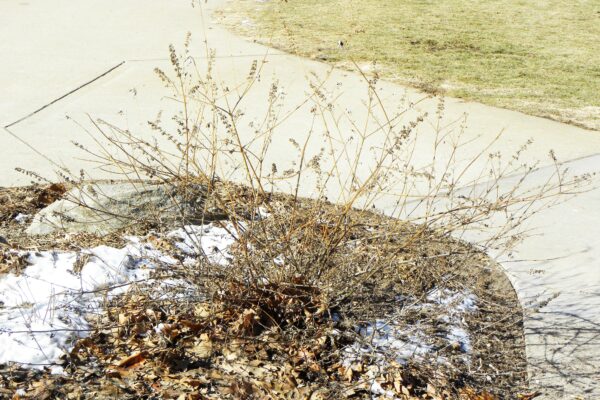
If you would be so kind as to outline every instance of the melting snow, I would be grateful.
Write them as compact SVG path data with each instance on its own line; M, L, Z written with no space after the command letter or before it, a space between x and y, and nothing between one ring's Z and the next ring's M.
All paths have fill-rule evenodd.
M0 277L0 363L16 362L35 368L56 364L62 354L70 349L77 338L85 336L89 327L86 316L100 311L106 294L113 296L124 292L132 283L148 281L152 271L159 264L173 264L177 260L163 254L138 238L132 237L129 244L122 249L100 246L84 251L90 257L79 273L74 271L78 255L73 252L46 251L25 253L30 265L19 275L11 273ZM198 226L187 226L169 235L181 239L177 246L189 256L198 255L203 251L209 260L225 264L229 257L228 248L235 240L225 229L211 225ZM173 284L168 279L160 284ZM62 371L57 367L56 372Z
M136 237L130 237L128 245L120 249L102 245L79 253L50 251L24 253L30 265L20 274L6 274L0 278L0 363L16 362L34 368L40 368L47 365L54 366L56 372L62 372L56 366L63 354L71 349L75 340L86 335L90 327L85 316L100 312L106 295L112 296L125 292L133 282L150 282L152 271L160 264L173 264L178 261ZM407 305L388 320L377 320L356 328L362 339L345 349L345 364L349 365L367 356L380 365L391 357L403 365L411 359L423 359L433 355L441 364L444 360L426 328L421 322L410 324L403 323L403 311L435 310L438 320L445 328L444 340L450 345L457 345L467 358L471 349L469 336L462 316L476 309L476 297L468 292L454 292L447 290L434 290L428 294L425 300ZM235 242L236 229L230 222L221 227L216 225L186 226L167 234L175 243L176 247L188 257L183 263L193 262L199 255L211 262L226 266L231 260L230 246ZM90 256L79 272L75 271L81 253ZM374 380L371 392L380 395L388 395ZM158 284L185 286L183 282L163 279ZM401 298L398 303L406 304L409 299Z
M14 217L14 220L19 223L21 224L25 223L28 217L28 215L21 213L20 213Z
M376 379L379 366L383 369L390 359L405 365L411 360L420 361L431 361L440 365L447 362L440 350L440 341L426 331L442 330L444 325L446 334L441 338L445 348L449 348L458 345L458 349L463 355L463 359L468 362L471 349L469 335L463 318L465 314L476 310L476 296L468 291L454 292L446 289L442 290L435 289L427 295L425 301L418 301L404 297L398 297L399 304L407 304L397 313L386 320L379 319L365 325L357 327L359 338L354 344L346 348L343 365L347 367L366 358L370 359L370 364L378 367L374 369L369 367L364 375L370 384L370 390L374 399L383 397L396 399L393 392L385 390ZM421 322L410 324L402 323L407 312L432 311L437 315L437 320L425 319Z
M428 294L424 302L415 301L387 320L379 319L367 324L358 327L357 331L361 339L345 349L346 355L344 363L347 366L367 356L380 365L391 358L401 364L405 364L410 360L422 360L430 356L436 358L438 363L444 363L445 359L437 354L439 349L439 342L426 331L439 331L442 326L446 326L446 332L443 338L446 347L458 346L459 350L464 353L466 361L471 350L470 340L463 317L465 313L471 312L476 309L476 296L468 292L456 292L436 289ZM438 316L436 321L426 320L422 323L408 324L404 323L405 313L422 311L433 310ZM398 300L406 301L406 298Z
M189 256L196 256L203 255L207 257L210 262L222 265L227 265L232 258L233 258L229 251L230 246L235 242L235 235L236 231L233 224L227 223L224 228L212 225L196 226L189 225L172 232L167 236L180 240L175 244L179 249Z

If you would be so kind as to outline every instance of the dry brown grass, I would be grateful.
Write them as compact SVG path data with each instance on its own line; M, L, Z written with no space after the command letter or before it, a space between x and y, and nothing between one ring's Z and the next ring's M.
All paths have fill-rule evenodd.
M363 65L375 62L385 79L413 86L430 93L440 93L549 118L595 130L600 130L599 37L599 5L594 2L571 2L564 0L552 0L541 2L519 2L512 0L463 2L457 0L438 2L380 0L324 1L314 0L270 1L239 0L222 10L223 22L232 29L252 39L299 55L311 57L353 69L352 61ZM343 51L336 46L340 39L346 42Z

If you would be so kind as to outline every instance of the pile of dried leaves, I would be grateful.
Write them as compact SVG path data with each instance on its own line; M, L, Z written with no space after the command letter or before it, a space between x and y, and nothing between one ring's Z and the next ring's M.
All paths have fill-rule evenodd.
M48 370L29 370L16 366L0 366L0 396L17 398L118 399L317 399L368 398L489 400L516 397L526 388L522 322L518 301L502 273L480 254L464 244L432 235L407 224L399 224L377 214L355 211L347 212L341 225L335 206L292 201L283 195L269 198L270 217L246 222L246 228L235 233L243 244L232 250L237 258L232 266L210 268L199 258L195 267L173 267L166 277L182 279L192 287L167 289L163 286L133 285L126 294L109 299L103 310L89 321L93 329L63 358L65 375L54 375ZM472 343L471 363L446 366L428 362L400 364L391 357L384 365L368 354L349 362L343 350L360 339L356 329L362 321L374 321L398 305L393 299L399 296L419 296L442 284L452 288L468 286L481 302L479 310L466 318L471 332L478 332ZM158 235L146 236L155 247L182 261L184 257L170 241ZM23 261L13 257L0 260L12 272L24 266ZM245 210L226 213L235 219L253 216ZM70 246L83 246L75 237L70 237ZM420 313L406 318L438 318ZM534 398L532 394L520 395L522 399Z
M104 328L79 341L66 359L67 376L55 376L44 373L24 375L22 370L4 370L2 376L9 388L17 386L27 388L21 397L38 399L61 398L76 399L80 398L251 399L314 399L371 398L373 384L401 399L496 399L492 395L467 387L457 388L443 376L425 382L417 366L403 366L393 362L384 367L361 362L343 365L340 350L355 338L352 333L341 331L320 302L318 290L297 284L284 288L263 288L247 298L248 302L235 307L227 300L195 303L183 308L180 300L158 301L143 294L146 290L120 298L95 322Z

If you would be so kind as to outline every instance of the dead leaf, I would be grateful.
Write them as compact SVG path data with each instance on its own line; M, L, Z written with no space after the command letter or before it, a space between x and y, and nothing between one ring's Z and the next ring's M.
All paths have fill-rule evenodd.
M200 324L187 320L182 320L180 321L181 325L182 325L188 328L193 332L195 333L201 331L204 326L204 324Z
M518 394L517 397L520 400L531 400L543 394L539 391L535 391L535 392L526 393L522 394Z
M243 381L238 381L240 382L233 382L230 388L232 396L233 394L236 399L247 399L252 398L254 390L253 386L249 382Z
M45 207L51 204L60 199L67 190L64 184L59 183L55 183L50 185L50 186L46 188L38 195L37 202L37 207Z
M9 251L7 252L0 252L0 273L6 273L10 272L18 274L25 268L29 265L28 258L29 258L27 254L21 254L14 252Z
M470 387L466 387L468 388L465 388L460 391L461 399L470 400L497 400L497 397L485 391L480 393L478 392L474 389Z
M194 356L201 359L206 359L211 357L213 353L213 346L212 342L207 334L202 334L199 339L192 347L187 350Z
M352 381L353 376L353 372L352 368L344 368L343 376L348 382Z
M146 355L145 352L138 352L120 361L117 365L118 368L125 369L129 369L134 367L145 361L147 357L147 353Z
M196 317L204 319L210 317L211 313L209 305L205 303L201 303L196 306L194 310L194 313Z

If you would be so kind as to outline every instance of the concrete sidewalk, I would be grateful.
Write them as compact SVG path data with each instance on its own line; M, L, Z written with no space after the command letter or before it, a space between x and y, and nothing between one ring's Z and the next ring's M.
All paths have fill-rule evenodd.
M156 67L169 69L168 44L181 47L187 32L192 32L192 53L199 63L205 62L204 37L216 53L215 74L224 85L232 87L245 79L253 60L268 56L259 82L244 103L246 116L258 116L264 113L266 96L274 79L286 93L286 107L292 108L305 98L311 73L329 77L324 87L335 100L340 113L351 113L360 122L366 90L362 78L357 74L331 69L326 65L292 56L237 38L211 21L210 14L215 7L231 7L233 3L218 0L192 7L189 0L126 1L58 0L31 1L3 0L0 4L0 88L0 124L7 129L0 130L1 167L0 186L27 184L30 178L15 171L15 167L47 172L53 166L48 159L76 171L90 167L71 140L91 147L95 140L72 120L87 122L87 113L133 131L146 129L146 121L153 119L161 109L168 115L176 109L167 91L152 71ZM525 323L532 384L546 390L547 399L568 398L581 394L600 397L596 383L600 377L600 192L592 191L538 215L528 223L538 227L542 235L532 237L517 249L516 259L545 261L505 262L505 267L527 310ZM446 99L442 124L457 131L468 113L462 139L461 157L466 160L478 153L501 129L504 133L489 151L501 151L508 157L531 137L534 141L525 155L529 162L549 163L548 152L553 148L561 160L575 160L570 167L583 173L600 169L600 134L515 112L454 99ZM302 109L279 128L280 137L274 138L273 147L280 150L268 161L286 165L290 158L289 137L299 140L311 129L309 110ZM381 81L379 94L389 110L400 110L424 97L419 92ZM422 110L434 114L438 102L426 99L405 116L407 123ZM433 137L432 128L425 123L417 132L425 143ZM415 164L426 164L432 156L424 148L414 159ZM553 297L556 292L561 294L538 312L539 304L532 299ZM384 211L394 209L392 201L376 204ZM105 172L91 168L94 177L107 177ZM318 150L319 144L315 142L310 150ZM542 274L531 273L537 269L545 270Z

